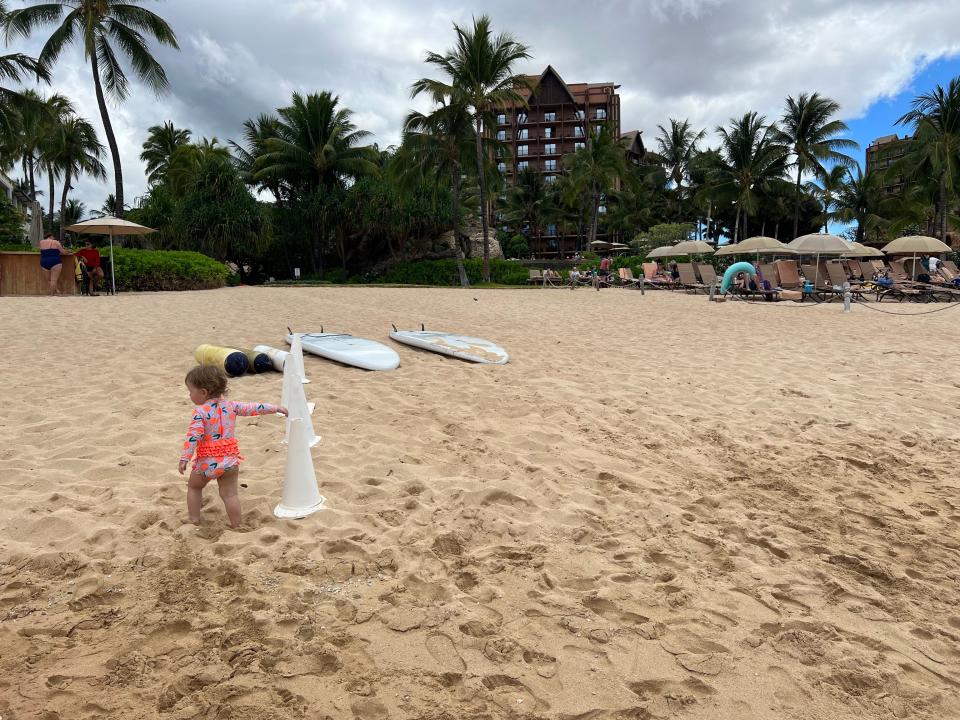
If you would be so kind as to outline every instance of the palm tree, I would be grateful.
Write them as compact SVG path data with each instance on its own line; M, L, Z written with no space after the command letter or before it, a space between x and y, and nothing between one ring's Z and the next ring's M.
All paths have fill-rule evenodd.
M70 199L65 205L61 205L60 217L61 235L61 241L63 228L80 222L86 214L86 207L84 203L75 199Z
M412 157L419 175L436 175L449 181L451 192L451 208L454 236L454 246L461 285L466 288L469 284L464 264L464 256L460 244L461 234L460 210L464 160L469 158L473 146L475 133L467 106L462 103L450 102L448 98L441 98L438 106L428 115L415 111L410 113L405 121L403 146Z
M90 122L83 118L73 115L62 123L60 134L60 143L52 162L64 171L64 182L60 206L61 219L67 215L68 196L72 180L84 173L101 180L106 178L106 170L101 160L105 149L97 137L96 130ZM70 224L61 221L60 237L62 241L64 226Z
M13 53L5 55L0 55L0 80L10 80L18 83L24 76L33 75L38 79L49 82L50 77L47 69L36 60L22 53ZM16 129L20 106L24 104L24 97L22 93L0 86L0 138L6 146ZM0 24L5 23L8 12L5 0L0 0Z
M592 244L596 239L600 205L602 197L614 189L616 183L626 172L625 150L623 142L614 137L606 125L595 125L596 133L584 147L572 154L565 156L564 161L568 171L570 184L588 199L591 213L588 241Z
M503 211L504 219L515 229L528 236L539 237L541 228L552 213L551 206L551 196L540 172L528 168L519 172L513 186L507 189Z
M677 200L677 220L682 219L682 202L684 198L684 181L688 179L691 164L698 152L698 143L707 135L705 130L694 132L688 120L679 121L670 117L670 126L669 130L658 124L660 134L656 139L658 150L656 158L666 170L669 178L674 184Z
M914 135L909 141L903 159L894 165L905 177L914 178L926 175L937 182L937 231L941 240L945 241L949 211L947 199L956 193L960 176L960 78L953 78L946 89L938 84L934 91L920 95L911 102L911 110L897 120L897 124L913 125Z
M128 59L136 77L157 94L168 91L169 83L163 68L151 54L144 34L150 35L158 42L178 49L176 37L169 25L158 15L140 6L142 0L41 0L40 4L9 12L4 22L8 39L13 33L28 37L36 27L59 24L47 40L38 59L43 68L50 68L70 43L79 38L91 68L96 96L113 163L117 211L122 217L124 205L122 173L119 151L107 107L105 93L118 102L128 97L128 78L118 58L116 48Z
M188 144L191 136L191 131L187 129L176 128L172 121L167 121L160 125L151 126L148 130L148 138L143 144L140 158L146 165L148 184L153 185L162 181L166 176L169 169L171 159L175 151L180 147Z
M720 135L721 145L719 154L716 158L717 166L709 173L711 190L719 199L735 202L736 206L736 217L733 241L739 242L740 218L743 217L743 230L746 235L749 215L756 213L760 195L782 179L786 171L789 150L781 141L782 135L776 125L766 125L766 119L755 112L749 112L740 118L731 120L728 128L718 127L716 131Z
M231 161L231 156L228 148L220 143L215 136L213 139L202 138L199 143L190 143L179 146L174 151L170 159L166 174L166 180L170 190L174 196L182 194L195 179L200 168L206 160L215 158L224 161Z
M840 104L815 92L811 94L802 93L795 99L790 95L786 100L786 106L782 117L781 142L789 147L794 159L792 164L797 168L793 235L797 235L801 197L801 178L804 172L812 172L817 178L823 178L828 172L824 163L838 164L848 168L856 162L841 151L859 148L857 142L837 136L850 129L843 121L831 119L840 109Z
M228 142L234 154L234 162L244 182L262 189L270 191L278 204L282 202L282 192L283 183L278 179L266 179L261 183L253 179L254 169L257 158L266 152L265 142L269 138L278 137L279 119L275 116L263 113L254 119L249 119L243 123L243 135L246 143L245 147L233 141Z
M824 232L829 232L829 221L836 218L834 210L837 197L846 185L849 172L848 168L841 165L833 165L825 176L820 179L820 183L808 182L805 186L806 191L820 202L823 208L823 212L819 219L823 224Z
M359 144L370 134L363 130L358 130L351 120L352 112L349 108L338 108L338 98L325 91L304 96L294 92L291 106L280 108L275 135L263 139L264 152L254 161L252 177L256 182L267 183L281 180L300 190L311 192L325 186L343 186L347 181L378 172L375 155L369 146Z
M520 90L531 87L528 78L513 71L514 64L530 57L528 47L516 41L507 32L492 36L491 19L485 15L474 19L472 28L466 28L453 24L457 39L455 47L444 54L428 52L425 61L438 68L448 77L448 83L423 77L412 85L413 98L425 92L436 101L440 98L449 97L467 106L472 114L475 132L475 158L480 194L480 211L483 234L483 275L485 283L490 281L489 244L489 231L486 205L488 200L485 162L482 140L485 128L494 126L494 108L510 106L526 106L526 100Z
M834 218L842 222L857 222L856 242L863 242L869 231L881 228L886 222L883 216L885 202L879 174L875 172L863 173L857 165L856 172L848 171L847 181L836 197Z
M43 110L38 127L40 136L38 148L40 155L38 159L48 177L49 228L52 232L55 201L55 183L62 175L63 168L57 160L64 143L64 133L68 120L75 116L75 109L71 101L63 95L55 94L45 100Z

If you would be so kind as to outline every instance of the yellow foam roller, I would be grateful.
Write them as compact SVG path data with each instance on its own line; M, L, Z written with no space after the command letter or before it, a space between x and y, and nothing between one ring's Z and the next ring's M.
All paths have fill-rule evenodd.
M250 364L246 355L237 349L206 344L202 344L195 349L194 356L199 365L220 367L229 376L234 377L242 375L248 371Z

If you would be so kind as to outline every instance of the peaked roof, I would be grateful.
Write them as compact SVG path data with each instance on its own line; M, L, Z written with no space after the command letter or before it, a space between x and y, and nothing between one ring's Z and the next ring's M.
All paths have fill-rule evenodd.
M547 77L551 77L559 84L571 103L576 102L571 93L567 84L559 75L555 69L548 65L536 81L532 83L533 87L530 96L531 100L535 98L542 83ZM526 76L531 79L535 76Z

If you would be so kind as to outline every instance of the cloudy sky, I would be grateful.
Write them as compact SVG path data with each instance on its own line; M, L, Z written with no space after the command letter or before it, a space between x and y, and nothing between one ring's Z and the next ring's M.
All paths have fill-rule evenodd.
M127 202L144 192L146 185L138 155L148 127L169 120L202 136L238 140L242 121L285 104L293 91L331 90L354 112L354 120L382 146L398 142L401 120L411 107L410 82L433 71L422 62L425 50L443 51L453 43L452 23L469 23L472 14L490 13L496 29L507 31L529 46L533 58L520 69L535 74L551 63L567 82L613 81L621 85L622 130L642 129L648 146L668 117L689 118L695 126L711 128L751 109L776 118L787 94L816 90L838 100L860 144L893 130L892 123L915 92L960 74L960 3L926 0L603 0L593 3L553 0L548 2L480 1L470 4L424 0L275 0L271 4L250 0L147 0L146 5L166 18L178 35L181 51L157 50L171 82L173 92L159 98L134 83L128 102L110 109L123 160ZM89 71L78 49L64 55L50 88L73 97L82 114L101 126ZM111 185L82 180L74 193L91 208L100 206ZM30 40L12 42L11 49L36 54L50 31L42 30ZM23 0L9 0L11 9L24 5Z

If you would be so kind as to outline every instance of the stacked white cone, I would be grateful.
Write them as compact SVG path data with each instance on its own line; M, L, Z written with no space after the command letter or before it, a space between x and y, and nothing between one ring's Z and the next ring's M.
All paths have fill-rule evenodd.
M286 425L287 459L282 498L274 510L275 516L285 518L301 518L323 508L325 500L319 491L310 448L321 439L315 435L311 418L312 408L307 402L302 382L292 361L285 364L282 401L288 411ZM295 357L299 349L299 340L295 339L291 352L291 359Z
M291 344L290 357L299 378L303 384L311 382L306 376L303 356L302 351L302 342L299 334L294 333Z

